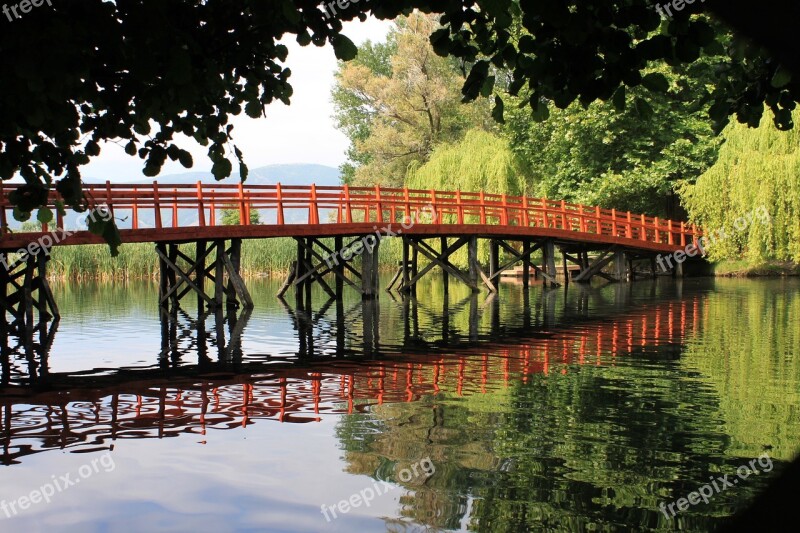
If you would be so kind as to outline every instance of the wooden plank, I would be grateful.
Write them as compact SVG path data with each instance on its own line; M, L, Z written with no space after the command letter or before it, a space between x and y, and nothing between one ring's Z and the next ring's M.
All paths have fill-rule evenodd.
M229 279L232 283L236 290L236 293L246 309L252 309L254 306L253 301L242 278L236 270L228 254L222 252L222 260L228 274Z
M610 248L602 253L599 257L595 259L594 263L584 270L577 276L573 280L577 282L587 280L598 273L601 269L611 261L614 257L613 255L609 255L616 249Z

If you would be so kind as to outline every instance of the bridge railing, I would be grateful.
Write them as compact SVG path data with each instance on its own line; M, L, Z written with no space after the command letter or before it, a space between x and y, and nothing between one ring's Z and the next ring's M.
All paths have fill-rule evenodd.
M221 226L220 210L238 210L241 225L249 226L251 211L256 210L266 218L266 223L279 225L372 222L378 224L398 223L468 225L478 224L545 228L630 239L646 242L682 246L695 241L703 234L696 226L649 216L549 199L480 192L423 190L401 188L299 185L189 184L171 184L154 181L150 184L84 184L84 190L90 204L107 204L121 222L123 229ZM0 225L5 226L12 210L7 196L17 185L0 184ZM58 196L53 191L49 203L54 207ZM57 227L64 227L63 217L57 215Z

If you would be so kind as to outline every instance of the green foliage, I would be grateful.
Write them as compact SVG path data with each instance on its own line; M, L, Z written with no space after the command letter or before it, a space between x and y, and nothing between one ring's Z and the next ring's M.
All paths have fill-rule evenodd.
M511 195L524 195L528 188L528 170L520 159L511 149L507 140L482 130L470 130L462 140L452 144L444 144L435 149L428 161L421 165L411 165L407 175L406 184L409 188L447 190L484 191L494 193L505 193Z
M692 182L714 162L719 144L702 112L694 104L711 82L713 72L710 63L698 64L691 72L675 71L666 67L654 70L645 77L650 85L664 91L661 97L648 103L647 120L642 115L642 96L646 91L640 87L617 93L612 102L596 102L585 108L575 103L564 109L554 109L546 122L535 122L527 110L516 108L506 112L506 129L514 151L529 163L536 183L533 193L543 196L662 216L675 215L666 211L666 200L679 180Z
M369 96L342 86L342 76L345 66L341 64L336 76L337 80L332 93L332 101L335 109L334 118L336 125L351 141L347 154L348 162L340 167L342 181L349 184L354 181L356 166L368 163L371 159L370 154L359 150L356 145L368 138L371 132L371 124L377 112L370 104ZM396 29L388 34L386 42L374 43L367 41L359 47L357 56L349 65L361 67L374 76L390 77L392 72L391 57L397 52Z
M350 139L349 162L343 166L343 178L346 183L400 186L410 165L424 163L438 144L458 140L471 126L489 122L488 107L480 105L462 105L460 92L461 76L454 62L434 55L428 37L438 25L437 17L415 13L406 18L400 19L386 42L381 44L368 43L360 48L364 59L341 65L333 94L337 125Z
M221 211L220 216L220 220L223 225L237 225L241 224L241 218L239 208L226 208ZM249 217L251 225L261 224L260 215L258 209L250 209Z
M783 133L766 123L754 130L742 124L731 124L724 133L725 141L715 165L699 178L694 186L688 184L682 188L681 194L692 221L712 232L725 231L730 237L715 241L708 249L713 260L743 258L752 264L772 260L800 262L800 134L795 130ZM734 224L741 217L758 209L766 210L771 220L769 224L757 222L749 225L744 231L735 231ZM795 111L794 120L800 118L800 111Z

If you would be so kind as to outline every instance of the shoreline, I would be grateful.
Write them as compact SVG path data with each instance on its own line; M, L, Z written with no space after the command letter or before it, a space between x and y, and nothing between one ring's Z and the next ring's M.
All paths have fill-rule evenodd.
M755 265L750 264L744 261L739 261L723 260L713 266L714 270L713 277L746 278L767 278L796 277L800 276L800 265L789 261L771 261Z

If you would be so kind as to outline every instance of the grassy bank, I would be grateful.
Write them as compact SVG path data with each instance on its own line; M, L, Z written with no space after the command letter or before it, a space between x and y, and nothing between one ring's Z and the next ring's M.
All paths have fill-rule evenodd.
M745 260L724 260L714 265L714 275L725 277L770 277L793 276L800 276L800 265L792 262L786 262L772 261L754 264Z

